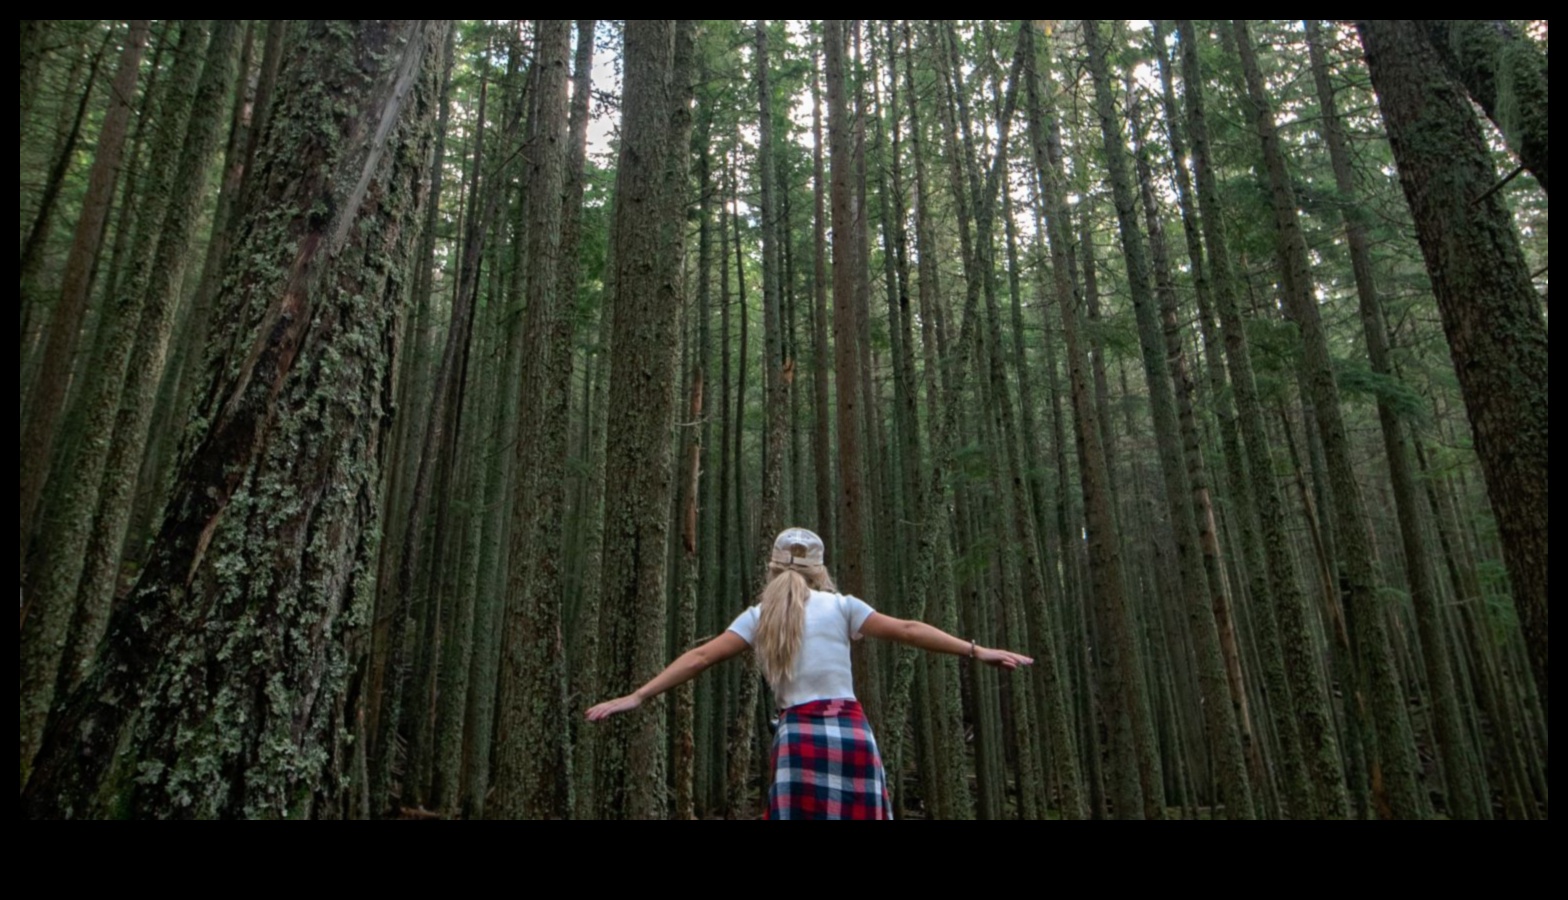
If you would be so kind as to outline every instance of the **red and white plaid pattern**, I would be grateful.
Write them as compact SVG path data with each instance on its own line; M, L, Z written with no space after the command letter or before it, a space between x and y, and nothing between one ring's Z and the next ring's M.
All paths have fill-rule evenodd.
M884 770L876 742L859 702L850 698L806 702L783 711L772 749L774 780L769 793L768 819L892 819L892 811Z

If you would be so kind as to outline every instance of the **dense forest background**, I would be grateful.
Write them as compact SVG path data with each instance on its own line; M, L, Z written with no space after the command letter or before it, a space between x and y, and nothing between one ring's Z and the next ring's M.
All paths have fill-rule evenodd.
M822 533L837 584L883 611L1036 657L1033 669L1006 674L885 644L857 649L857 678L902 818L1546 818L1548 813L1547 512L1547 26L1545 21L349 21L20 21L21 799L29 817L756 818L768 775L768 690L749 661L713 671L630 715L589 727L585 707L631 689L754 602L772 535L791 524Z

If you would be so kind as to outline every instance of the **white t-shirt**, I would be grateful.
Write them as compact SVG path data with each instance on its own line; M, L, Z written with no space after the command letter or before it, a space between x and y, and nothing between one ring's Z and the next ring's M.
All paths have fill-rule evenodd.
M781 682L776 689L776 699L780 707L790 707L814 700L855 698L850 656L850 641L861 637L860 628L874 610L857 597L812 590L806 606L802 644L793 668L793 676ZM759 606L752 606L738 616L728 628L753 646L760 613Z

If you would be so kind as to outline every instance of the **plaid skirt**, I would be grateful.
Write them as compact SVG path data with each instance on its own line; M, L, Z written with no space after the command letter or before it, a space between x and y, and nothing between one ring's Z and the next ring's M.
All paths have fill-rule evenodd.
M815 700L783 710L772 748L774 779L769 792L768 819L892 819L892 810L882 761L873 735L858 701L851 699Z

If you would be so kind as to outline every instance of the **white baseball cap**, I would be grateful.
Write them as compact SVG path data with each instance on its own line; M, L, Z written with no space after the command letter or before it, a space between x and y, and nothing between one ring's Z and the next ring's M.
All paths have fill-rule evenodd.
M771 554L772 562L782 565L822 566L824 559L824 544L820 537L809 529L793 527L785 530L777 536Z

